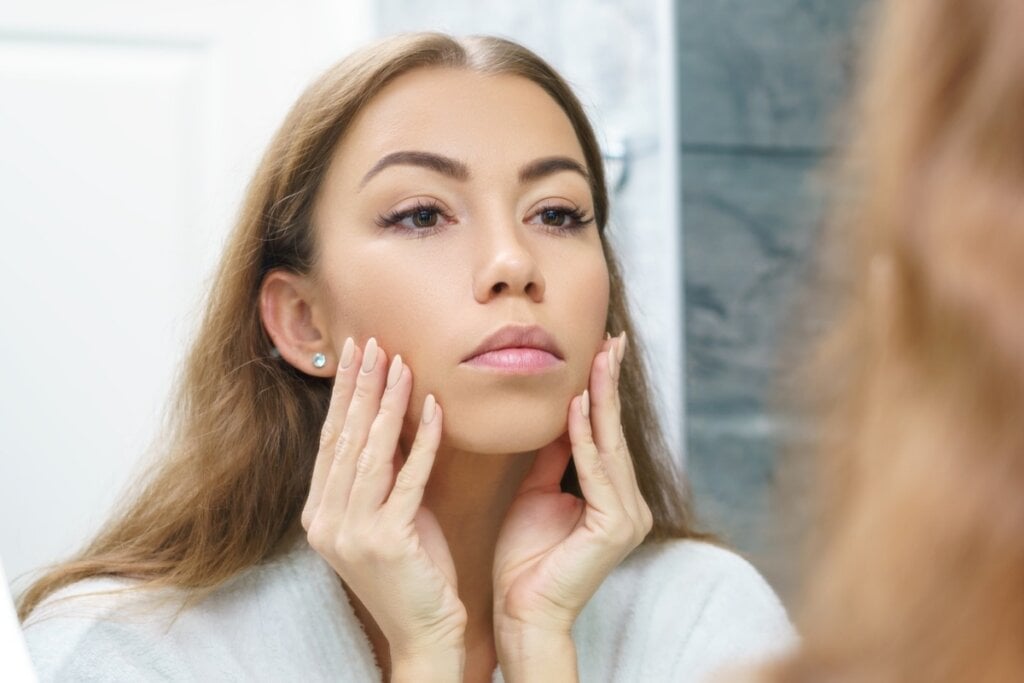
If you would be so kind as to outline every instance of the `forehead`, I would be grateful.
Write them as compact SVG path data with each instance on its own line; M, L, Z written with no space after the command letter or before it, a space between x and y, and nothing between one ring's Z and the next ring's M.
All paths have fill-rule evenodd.
M472 171L475 166L498 165L518 166L524 162L545 156L565 155L584 163L583 152L567 115L549 94L537 84L523 77L506 74L484 74L464 69L440 68L421 68L399 76L371 99L357 115L339 145L334 163L347 167L349 173L364 172L384 155L400 150L416 150L440 153L466 162Z

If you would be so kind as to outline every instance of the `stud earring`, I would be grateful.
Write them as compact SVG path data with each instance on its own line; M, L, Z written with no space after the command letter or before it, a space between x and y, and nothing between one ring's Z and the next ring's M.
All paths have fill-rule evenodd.
M326 364L326 356L320 352L316 352L313 357L312 363L315 368L323 368Z

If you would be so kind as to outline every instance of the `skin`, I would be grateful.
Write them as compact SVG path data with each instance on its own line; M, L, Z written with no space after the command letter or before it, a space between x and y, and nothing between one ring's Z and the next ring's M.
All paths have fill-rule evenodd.
M507 679L573 680L576 662L569 629L598 584L650 530L650 512L639 493L620 424L617 378L625 338L604 339L609 283L587 179L566 167L523 181L520 173L539 160L558 157L586 167L581 148L565 112L537 85L520 77L444 69L419 69L395 79L364 107L334 152L314 213L320 258L311 277L276 270L264 280L260 303L264 325L285 360L308 374L336 378L303 520L310 541L342 578L386 675L394 680L489 680L499 657ZM543 374L512 375L467 366L462 362L485 336L508 323L542 325L562 349L562 363ZM380 168L381 160L404 150L444 155L462 167L458 177L407 160ZM560 492L558 483L570 458L575 459L586 501ZM329 358L324 368L311 366L317 351ZM399 225L381 225L381 217L398 213ZM436 398L433 420L424 425L422 418Z

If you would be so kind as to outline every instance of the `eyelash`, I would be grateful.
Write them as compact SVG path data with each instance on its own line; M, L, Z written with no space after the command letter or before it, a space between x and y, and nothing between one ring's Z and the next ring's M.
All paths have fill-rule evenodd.
M533 214L532 218L535 218L546 212L551 211L558 212L571 221L570 225L564 226L554 226L543 224L545 228L549 228L556 232L570 232L583 229L593 221L593 217L587 215L581 207L574 205L570 208L565 206L555 205L544 205Z
M413 234L419 237L425 237L439 232L443 226L438 225L421 228L408 228L401 223L420 212L430 212L436 214L445 221L453 221L454 217L450 216L437 204L433 202L422 201L409 208L394 211L378 216L375 222L381 229L396 229ZM558 205L544 205L531 215L531 220L549 211L558 212L572 223L562 226L539 224L553 234L563 234L583 229L594 220L581 207L574 205L570 207Z
M432 202L421 201L409 208L398 210L378 216L376 223L380 228L385 229L391 228L414 234L418 237L424 237L435 233L442 229L440 225L421 228L409 228L400 224L405 220L422 211L433 212L446 221L450 221L454 218L449 215L437 204Z

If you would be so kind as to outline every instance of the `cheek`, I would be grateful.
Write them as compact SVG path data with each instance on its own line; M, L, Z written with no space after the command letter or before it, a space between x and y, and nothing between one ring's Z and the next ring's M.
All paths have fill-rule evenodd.
M560 308L566 324L565 331L570 334L574 343L590 344L596 341L597 345L603 340L610 298L610 286L608 270L603 257L599 255L588 260L570 272L566 272L559 283Z
M610 298L610 286L609 275L606 263L601 256L592 266L579 294L580 307L586 310L586 314L590 320L594 321L603 332L607 317Z
M610 293L610 286L607 266L600 246L554 255L541 264L546 280L546 290L543 317L561 343L567 365L556 382L547 387L548 410L559 412L588 386L593 362L604 341Z
M349 253L345 264L337 263L331 268L327 284L332 312L331 330L334 344L340 348L346 336L353 336L362 347L370 336L374 336L389 359L399 353L414 373L414 394L418 393L444 350L443 331L454 327L458 313L458 302L452 300L455 286L450 280L453 276L449 269L430 269L431 259L401 260L393 253L387 254L369 251L365 253Z

